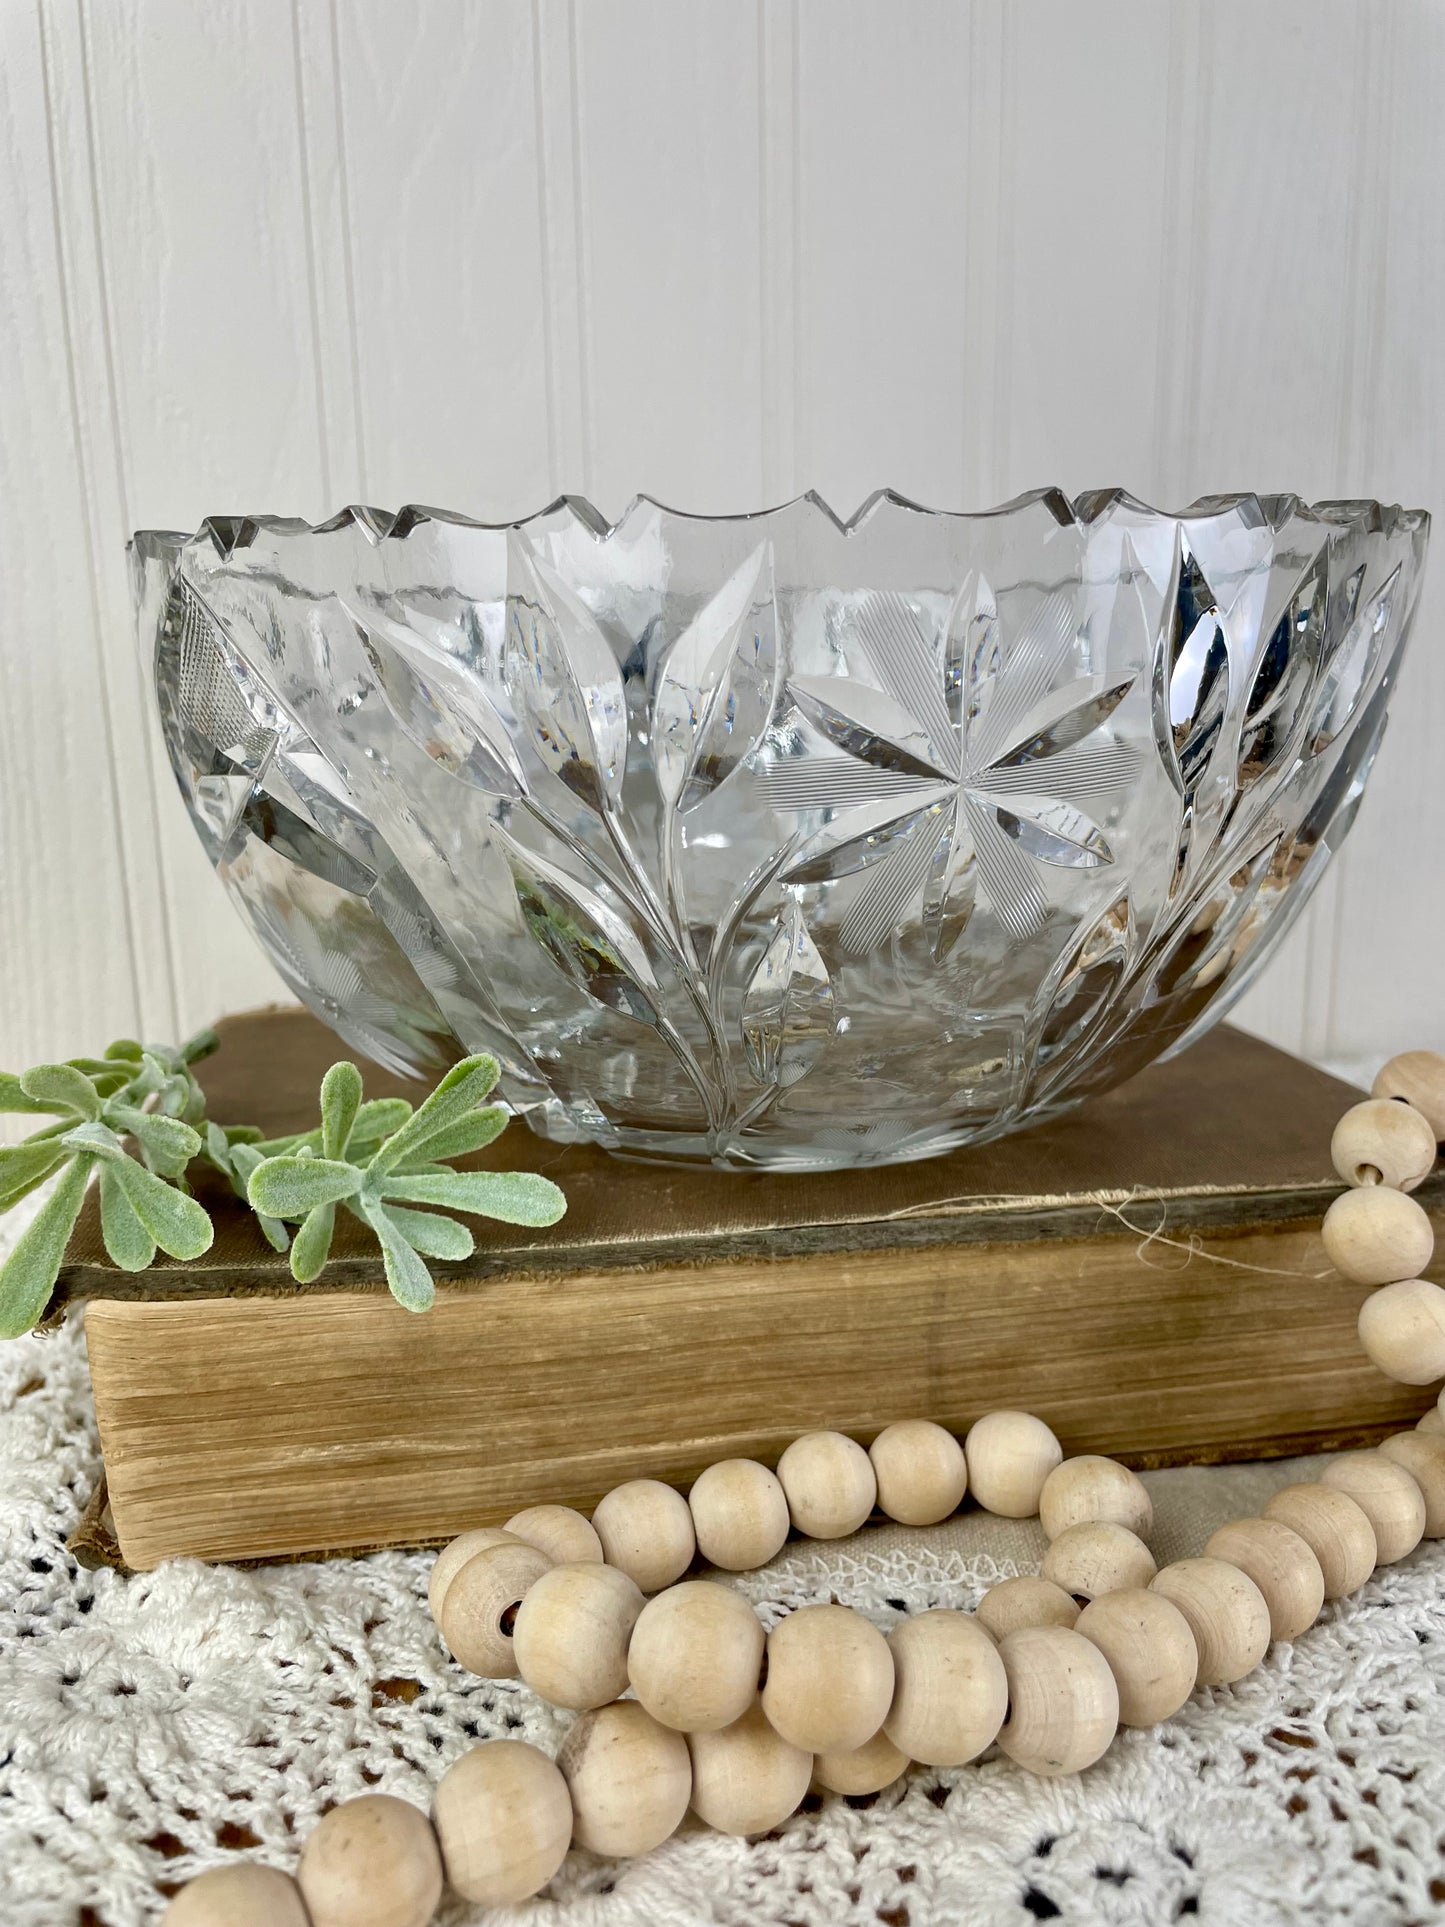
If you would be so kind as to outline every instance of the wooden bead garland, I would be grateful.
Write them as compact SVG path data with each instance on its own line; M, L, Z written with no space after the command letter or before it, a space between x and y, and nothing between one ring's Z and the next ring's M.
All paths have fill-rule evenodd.
M1046 1625L1073 1626L1080 1615L1080 1604L1054 1583L1040 1576L1022 1575L996 1584L984 1595L976 1610L979 1621L994 1638L1000 1641L1010 1633L1027 1626Z
M718 1730L742 1718L756 1697L766 1638L756 1613L739 1593L709 1580L686 1581L657 1595L644 1606L633 1628L627 1659L629 1679L638 1699L660 1723L687 1734Z
M1195 1689L1199 1663L1198 1650L1188 1621L1176 1606L1162 1594L1145 1588L1128 1588L1109 1593L1090 1602L1081 1613L1074 1629L1098 1648L1108 1662L1116 1682L1120 1725L1147 1728L1177 1713Z
M1377 1098L1405 1101L1424 1116L1438 1143L1445 1142L1445 1056L1428 1050L1417 1050L1400 1054L1390 1059L1377 1074L1372 1086L1372 1095Z
M877 1481L877 1504L888 1517L914 1527L940 1522L958 1508L967 1490L968 1472L964 1449L950 1432L928 1420L897 1422L883 1429L868 1450Z
M370 1793L328 1812L305 1846L295 1880L259 1863L212 1869L174 1896L165 1927L426 1927L442 1896L443 1872L464 1899L506 1907L542 1890L573 1843L616 1858L650 1851L678 1827L688 1807L717 1830L749 1835L781 1824L810 1785L857 1796L887 1787L914 1761L949 1766L975 1757L993 1741L1022 1767L1042 1775L1081 1771L1103 1754L1118 1725L1148 1726L1175 1713L1194 1687L1232 1683L1260 1660L1270 1640L1300 1637L1321 1609L1428 1537L1445 1536L1445 1391L1414 1429L1331 1461L1316 1482L1284 1487L1257 1517L1221 1526L1200 1556L1153 1571L1148 1490L1129 1469L1093 1454L1066 1461L1050 1427L1026 1412L992 1412L976 1422L963 1445L929 1420L886 1426L868 1451L841 1433L810 1433L787 1448L775 1473L751 1460L724 1461L698 1477L688 1500L654 1479L635 1480L607 1495L589 1520L569 1507L545 1504L460 1536L438 1555L427 1588L432 1615L458 1662L493 1677L521 1676L555 1704L584 1708L554 1762L522 1741L488 1741L458 1759L439 1782L431 1821L409 1802ZM1361 1312L1361 1342L1382 1371L1411 1385L1445 1375L1445 1292L1418 1277L1434 1247L1428 1218L1407 1194L1429 1171L1425 1139L1445 1137L1445 1057L1418 1051L1391 1061L1336 1131L1331 1153L1349 1190L1331 1206L1322 1231L1333 1263L1355 1282L1381 1285ZM697 1552L730 1571L771 1559L792 1527L820 1539L855 1531L876 1504L904 1524L946 1518L970 1489L983 1508L1014 1519L1037 1513L1051 1542L1043 1570L992 1586L972 1614L944 1608L904 1619L887 1639L849 1607L822 1604L789 1614L768 1637L743 1597L711 1579L675 1585Z
M1112 1459L1096 1455L1082 1455L1064 1460L1045 1480L1039 1499L1039 1517L1045 1533L1051 1541L1073 1526L1107 1522L1122 1526L1141 1539L1146 1539L1153 1526L1153 1506L1147 1489L1137 1474Z
M1119 1711L1118 1689L1107 1657L1078 1631L1055 1627L1032 1627L1007 1635L999 1650L1007 1678L1009 1717L997 1736L1000 1748L1028 1771L1051 1776L1080 1772L1102 1756L1117 1731Z
M601 1541L594 1527L584 1515L567 1506L544 1504L523 1510L507 1521L503 1529L540 1551L555 1564L602 1563L604 1556Z
M1322 1566L1307 1542L1283 1520L1251 1517L1233 1521L1218 1529L1206 1544L1205 1555L1235 1565L1257 1585L1269 1609L1272 1640L1293 1640L1315 1622L1325 1601Z
M1253 1580L1231 1563L1219 1558L1202 1557L1179 1560L1161 1570L1150 1585L1178 1608L1190 1626L1198 1653L1197 1685L1230 1685L1252 1670L1263 1657L1270 1640L1271 1621L1267 1602Z
M1101 1521L1070 1526L1054 1539L1043 1560L1042 1575L1081 1604L1118 1589L1147 1587L1156 1574L1157 1565L1147 1546L1128 1527Z
M997 1736L1007 1710L1008 1684L996 1644L971 1613L937 1608L904 1619L888 1637L896 1684L883 1731L900 1751L920 1763L935 1766L957 1766L977 1757Z
M889 1645L877 1628L853 1609L832 1603L805 1606L788 1614L768 1635L766 1677L760 1700L764 1714L780 1736L808 1754L850 1751L864 1744L880 1730L889 1711L894 1691L894 1665Z
M336 1806L317 1823L303 1849L296 1878L312 1927L428 1927L442 1894L443 1872L438 1840L425 1814L408 1802L388 1795L368 1794Z
M628 1574L644 1594L656 1593L680 1578L692 1561L696 1543L691 1514L686 1501L672 1487L652 1479L637 1479L612 1489L594 1510L592 1521L608 1564Z
M473 1748L454 1762L437 1785L432 1815L448 1882L465 1899L487 1906L508 1906L536 1894L558 1871L571 1844L573 1825L572 1799L563 1773L547 1755L527 1743L503 1739Z
M1332 1461L1322 1475L1322 1481L1352 1497L1367 1516L1375 1534L1378 1564L1392 1564L1414 1550L1423 1535L1426 1518L1424 1498L1416 1481L1404 1466L1377 1451L1349 1452Z
M855 1441L837 1432L814 1432L794 1440L779 1458L777 1475L785 1493L793 1523L807 1537L826 1540L847 1536L861 1527L871 1513L877 1497L877 1481L870 1455Z
M629 1645L635 1623L645 1603L636 1581L614 1566L585 1563L552 1567L533 1585L516 1613L512 1643L517 1672L532 1689L555 1705L583 1712L619 1697L627 1689Z
M753 1570L771 1560L787 1540L791 1522L787 1496L776 1474L758 1461L731 1459L715 1463L695 1480L688 1497L699 1554L713 1565L732 1571Z
M573 1840L588 1850L608 1857L633 1857L650 1851L677 1830L688 1807L692 1790L692 1769L685 1737L655 1721L637 1701L621 1700L583 1714L565 1738L556 1762L570 1790L574 1817Z
M497 1545L473 1554L452 1577L443 1594L440 1627L444 1641L459 1664L486 1677L515 1677L518 1669L512 1638L512 1622L529 1590L550 1568L550 1562L534 1548L517 1541Z
M1062 1463L1062 1449L1049 1427L1030 1414L1000 1410L977 1420L967 1435L965 1449L971 1486L978 1503L986 1510L1003 1517L1024 1518L1038 1514L1043 1487L1051 1473Z
M721 1729L691 1734L686 1742L691 1758L692 1784L691 1804L698 1817L717 1830L734 1836L770 1831L795 1811L808 1789L814 1766L812 1754L791 1744L777 1732L756 1703L737 1721Z

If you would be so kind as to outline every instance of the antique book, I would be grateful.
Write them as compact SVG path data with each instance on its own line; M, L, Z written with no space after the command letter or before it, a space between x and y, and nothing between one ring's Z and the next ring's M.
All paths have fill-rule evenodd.
M1339 1185L1327 1155L1332 1126L1357 1091L1227 1026L1077 1113L995 1143L879 1170L755 1175L620 1162L591 1147L549 1145L517 1122L479 1162L544 1172L564 1186L570 1208L558 1226L535 1232L478 1221L476 1256L439 1274L435 1308L413 1315L390 1299L369 1233L340 1213L334 1263L317 1283L301 1288L220 1179L197 1184L217 1226L205 1258L122 1274L106 1259L93 1202L77 1229L48 1317L85 1299L89 1355L108 1479L106 1523L128 1564L142 1569L173 1553L239 1560L433 1542L547 1499L588 1507L615 1482L647 1474L685 1485L707 1462L733 1454L772 1459L797 1432L835 1426L866 1440L894 1417L924 1414L961 1431L985 1408L1026 1407L1053 1424L1068 1450L1109 1452L1136 1466L1285 1454L1373 1440L1416 1419L1431 1395L1387 1382L1362 1354L1355 1325L1364 1290L1333 1273L1322 1253L1318 1220ZM281 1132L313 1124L319 1078L343 1047L308 1014L284 1009L227 1020L220 1053L200 1067L212 1117ZM1445 1180L1435 1176L1416 1194L1434 1214L1445 1204ZM369 1070L368 1093L407 1092L400 1080Z

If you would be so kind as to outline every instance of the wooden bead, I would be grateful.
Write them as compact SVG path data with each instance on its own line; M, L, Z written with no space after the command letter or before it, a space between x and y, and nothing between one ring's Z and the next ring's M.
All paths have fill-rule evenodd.
M1365 1300L1359 1312L1358 1331L1364 1349L1376 1367L1388 1377L1403 1384L1425 1385L1445 1377L1445 1289L1418 1277L1385 1285Z
M1232 1563L1253 1580L1269 1608L1272 1640L1294 1640L1317 1620L1325 1598L1322 1566L1305 1538L1278 1518L1248 1517L1225 1524L1212 1535L1205 1548L1205 1556Z
M464 1899L487 1906L509 1906L538 1894L559 1870L570 1846L573 1815L568 1785L555 1763L537 1748L521 1741L501 1739L483 1743L460 1756L442 1777L435 1792L432 1817L449 1883Z
M1264 1517L1276 1519L1290 1527L1309 1545L1321 1567L1325 1598L1330 1601L1356 1592L1373 1573L1377 1554L1375 1535L1368 1516L1347 1493L1332 1486L1311 1482L1289 1485L1273 1495L1264 1508Z
M657 1595L644 1606L633 1631L628 1657L629 1679L639 1701L665 1726L687 1733L718 1730L740 1719L756 1697L766 1638L756 1612L744 1597L719 1582L698 1580L682 1583Z
M1153 1508L1149 1492L1137 1474L1112 1459L1096 1455L1082 1455L1065 1460L1048 1475L1040 1494L1039 1514L1045 1533L1051 1541L1073 1526L1094 1523L1110 1523L1122 1526L1141 1539L1147 1539L1153 1524Z
M856 1531L869 1517L877 1497L877 1481L870 1456L857 1442L838 1432L815 1432L798 1437L784 1450L776 1472L787 1497L792 1523L807 1537L825 1540L837 1539Z
M516 1677L518 1669L512 1634L515 1615L531 1585L552 1568L544 1555L519 1541L483 1550L469 1558L447 1585L443 1599L440 1631L456 1662L479 1676L498 1679Z
M1423 1114L1438 1143L1445 1140L1445 1056L1429 1050L1415 1050L1392 1057L1381 1069L1372 1086L1372 1095L1377 1098L1402 1100Z
M1387 1457L1406 1469L1420 1488L1425 1504L1425 1521L1422 1536L1431 1540L1445 1536L1445 1437L1433 1437L1418 1430L1395 1433L1377 1448Z
M748 1459L729 1459L713 1464L696 1480L688 1496L699 1553L714 1565L729 1571L749 1571L765 1564L775 1556L787 1539L790 1523L788 1500L777 1475L763 1464Z
M1416 1430L1427 1435L1445 1435L1445 1412L1438 1404L1429 1408L1416 1423Z
M1197 1685L1229 1685L1248 1674L1262 1659L1269 1645L1271 1624L1268 1604L1254 1581L1234 1564L1212 1557L1183 1559L1161 1569L1150 1588L1172 1601L1190 1625L1198 1653Z
M966 1437L965 1448L970 1488L979 1505L994 1515L1016 1518L1031 1517L1038 1513L1043 1488L1050 1474L1062 1463L1063 1453L1058 1441L1048 1426L1030 1414L1006 1410L989 1413L975 1422Z
M1169 1599L1149 1589L1133 1588L1112 1592L1088 1603L1074 1629L1101 1650L1114 1676L1119 1698L1119 1724L1146 1728L1172 1716L1187 1701L1195 1687L1199 1661L1197 1648L1187 1619Z
M515 1536L502 1527L482 1527L465 1532L453 1540L437 1554L428 1580L428 1603L434 1623L440 1631L442 1607L446 1589L461 1567L476 1554L500 1544L519 1543Z
M1074 1626L1080 1611L1078 1603L1051 1581L1032 1575L1022 1575L995 1584L986 1591L976 1608L976 1616L985 1629L997 1640L1025 1627L1044 1625Z
M1436 1137L1426 1119L1408 1103L1372 1098L1350 1108L1337 1123L1331 1141L1331 1159L1340 1178L1351 1186L1385 1185L1406 1192L1413 1190L1432 1170L1437 1156Z
M591 1517L608 1563L628 1574L646 1595L668 1587L688 1569L695 1551L695 1537L687 1501L671 1487L653 1479L639 1479L622 1484L603 1497Z
M1347 1190L1333 1200L1322 1221L1321 1236L1328 1259L1343 1276L1368 1286L1416 1278L1430 1262L1434 1242L1430 1219L1415 1199L1383 1186Z
M1406 1467L1374 1450L1349 1452L1332 1461L1321 1475L1322 1482L1351 1496L1366 1514L1375 1534L1377 1566L1394 1563L1415 1549L1423 1536L1426 1519L1425 1501L1421 1489Z
M645 1600L631 1577L615 1567L588 1562L552 1567L532 1585L517 1611L512 1642L518 1672L527 1685L554 1706L586 1712L619 1697L627 1689L629 1644Z
M878 1629L851 1608L822 1603L789 1613L768 1635L766 1680L762 1693L762 1709L778 1734L808 1754L850 1751L865 1744L882 1727L894 1694L894 1665L888 1643Z
M190 1881L173 1897L161 1918L163 1927L310 1927L300 1890L289 1875L258 1862L242 1862L234 1865L214 1867Z
M1068 1527L1053 1540L1043 1560L1042 1576L1076 1599L1085 1602L1116 1590L1146 1588L1159 1569L1148 1547L1132 1531L1121 1525L1102 1521Z
M910 1527L937 1523L956 1511L967 1489L967 1464L964 1449L952 1434L928 1420L908 1420L888 1425L873 1442L868 1452L876 1475L878 1505L887 1516Z
M442 1895L443 1875L439 1846L427 1816L411 1803L388 1795L369 1794L347 1801L325 1815L312 1832L302 1852L296 1878L313 1927L428 1927Z
M552 1504L543 1504L523 1510L507 1521L504 1529L546 1555L554 1564L601 1563L604 1557L601 1541L594 1527L583 1514L570 1507Z
M692 1808L701 1820L721 1833L742 1836L770 1831L796 1810L808 1791L814 1764L811 1754L791 1744L772 1727L756 1703L736 1721L721 1729L690 1734L687 1743L692 1765Z
M996 1738L1007 1708L1008 1684L996 1644L970 1613L942 1608L903 1619L889 1637L896 1684L883 1732L908 1757L931 1766L955 1766L976 1758Z
M909 1758L892 1741L883 1730L861 1747L848 1752L817 1755L813 1763L813 1781L828 1791L855 1797L879 1791L895 1782L909 1768Z
M1118 1727L1119 1693L1108 1661L1100 1649L1076 1631L1059 1627L1031 1627L1007 1635L999 1650L1007 1679L1009 1716L998 1735L998 1746L1026 1770L1051 1777L1081 1771L1103 1756Z
M687 1743L683 1736L655 1721L637 1701L622 1700L582 1714L563 1743L557 1762L572 1794L574 1842L588 1850L609 1857L632 1857L647 1853L673 1834L686 1813L693 1786Z

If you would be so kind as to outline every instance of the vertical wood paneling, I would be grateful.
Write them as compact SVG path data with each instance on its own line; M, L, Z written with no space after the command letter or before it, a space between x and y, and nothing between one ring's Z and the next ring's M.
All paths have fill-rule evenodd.
M488 0L442 11L450 31L418 32L418 18L409 8L341 8L335 16L339 104L348 190L344 207L352 263L361 433L370 498L391 507L409 499L455 507L488 520L506 520L541 507L550 493L533 21L529 0Z
M1027 485L1119 482L1164 503L1239 484L1445 503L1445 136L1436 101L1445 67L1445 14L1434 0L1095 0L757 0L751 9L700 0L439 0L408 10L369 0L19 0L0 12L0 312L8 351L0 392L0 869L7 932L0 1060L22 1060L135 1026L159 1034L278 992L207 871L157 748L145 672L132 646L122 544L133 522L192 526L208 511L265 508L321 515L349 499L425 499L504 517L572 488L615 514L638 488L695 509L739 510L816 485L843 511L884 482L933 503L979 506ZM1445 1031L1437 958L1445 933L1432 826L1444 816L1445 580L1437 557L1388 741L1351 845L1242 1017L1284 1043L1348 1064Z
M964 78L969 72L969 12L950 0L918 0L906 8L886 9L866 0L801 0L797 64L799 156L797 245L803 261L797 312L799 421L796 456L804 483L820 490L840 514L849 514L877 487L886 485L931 505L962 507L967 345L962 341L968 245Z
M709 0L609 0L604 7L579 6L575 15L576 146L593 470L599 506L615 515L640 490L679 508L715 512L757 506L762 496L761 454L758 27L756 11L714 6Z

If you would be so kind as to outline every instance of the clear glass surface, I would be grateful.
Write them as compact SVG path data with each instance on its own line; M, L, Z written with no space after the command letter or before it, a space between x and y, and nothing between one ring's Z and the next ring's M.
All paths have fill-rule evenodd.
M348 510L319 527L273 518L214 518L192 537L146 531L131 544L137 605L173 766L199 836L232 898L292 989L354 1048L391 1067L428 1073L465 1051L494 1051L512 1103L538 1132L637 1155L748 1167L821 1168L923 1157L1054 1115L1187 1043L1225 1011L1277 943L1348 830L1379 743L1419 585L1429 518L1367 501L1306 505L1289 496L1211 498L1170 516L1112 490L1077 500L1045 490L983 515L931 513L884 492L844 524L815 496L760 515L699 519L638 498L615 525L570 497L514 526L488 527L432 510Z

